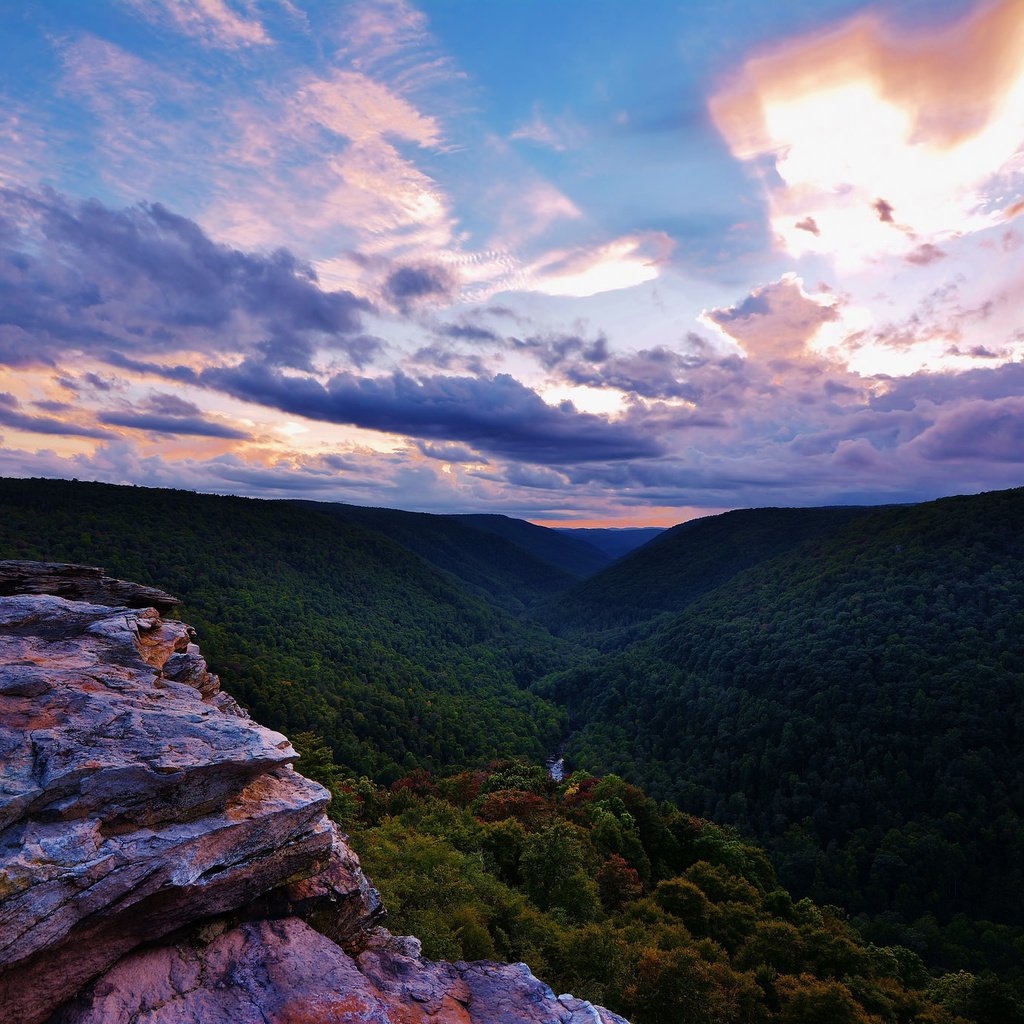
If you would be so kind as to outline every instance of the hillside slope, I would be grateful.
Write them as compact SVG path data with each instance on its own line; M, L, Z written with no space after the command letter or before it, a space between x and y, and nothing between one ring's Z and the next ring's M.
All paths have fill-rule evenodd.
M776 855L784 880L796 890L870 914L890 914L892 921L914 922L926 911L947 920L957 913L1014 924L1024 923L1024 649L1024 489L877 510L857 516L836 532L748 569L695 602L645 642L547 681L543 693L570 705L583 724L569 755L596 769L620 771L692 811L728 821L763 840Z
M447 517L458 522L465 523L485 532L502 537L541 560L556 566L576 578L584 578L597 572L608 564L610 557L602 550L586 540L557 529L542 527L526 521L495 514L462 514Z
M162 587L184 599L183 615L199 629L206 650L220 667L226 688L273 728L292 731L312 729L329 738L339 763L386 781L414 767L457 767L512 752L542 758L558 740L564 714L523 687L545 671L568 664L572 652L564 643L461 590L454 579L386 537L299 503L207 496L184 492L49 480L0 480L0 557L96 563L117 575Z
M743 570L817 537L829 534L868 510L856 507L827 508L773 508L740 510L689 521L666 531L637 550L544 604L537 612L537 617L560 635L602 640L605 645L621 645L632 638L631 627L640 626L664 612L677 612Z
M577 538L588 543L602 551L612 560L620 558L649 542L665 531L662 527L586 528L555 527L557 533Z

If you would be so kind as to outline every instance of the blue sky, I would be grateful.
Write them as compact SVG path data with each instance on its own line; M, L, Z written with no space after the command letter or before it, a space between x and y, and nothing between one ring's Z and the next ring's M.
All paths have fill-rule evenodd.
M94 3L0 4L5 57L0 97L0 474L77 477L269 496L297 496L438 511L497 511L552 523L664 524L735 506L912 500L1019 484L1024 453L1021 213L1024 209L1024 15L1018 2L541 2L534 0L316 3L306 0L98 0Z

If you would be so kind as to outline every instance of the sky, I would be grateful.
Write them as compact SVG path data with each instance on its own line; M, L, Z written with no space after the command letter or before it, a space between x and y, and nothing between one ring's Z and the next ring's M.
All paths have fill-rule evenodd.
M1024 4L1019 0L684 0L350 0L0 0L0 475L64 477L267 497L305 498L438 512L494 511L550 525L666 525L736 507L908 502L1024 484Z

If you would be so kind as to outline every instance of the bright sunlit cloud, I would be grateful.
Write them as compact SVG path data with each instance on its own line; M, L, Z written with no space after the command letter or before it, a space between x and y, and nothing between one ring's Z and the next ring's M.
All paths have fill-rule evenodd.
M1003 0L939 32L899 33L877 14L863 15L837 31L796 42L748 61L735 81L711 100L712 117L736 156L745 161L771 161L771 171L766 175L772 229L787 251L795 255L823 252L846 267L887 255L909 253L925 245L988 227L1002 220L1004 209L1020 198L1024 125L1024 7L1016 0Z
M529 289L553 296L587 297L603 292L629 288L654 280L659 276L659 266L672 247L670 240L664 235L643 236L636 235L620 238L594 248L549 253L525 269Z

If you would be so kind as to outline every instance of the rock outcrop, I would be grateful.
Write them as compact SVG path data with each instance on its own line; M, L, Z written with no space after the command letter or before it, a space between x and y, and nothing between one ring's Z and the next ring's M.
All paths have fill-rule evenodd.
M104 576L98 568L7 561L0 568L0 679L0 1024L128 1024L174 1024L347 1022L489 1024L623 1024L620 1017L569 996L557 997L522 965L430 963L414 938L392 936L379 925L383 908L344 838L325 815L328 793L292 769L297 755L285 737L253 722L218 685L186 625L160 617L177 603L170 595Z

